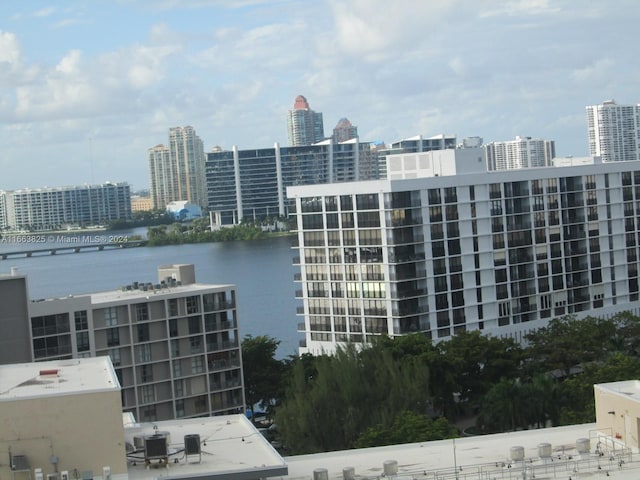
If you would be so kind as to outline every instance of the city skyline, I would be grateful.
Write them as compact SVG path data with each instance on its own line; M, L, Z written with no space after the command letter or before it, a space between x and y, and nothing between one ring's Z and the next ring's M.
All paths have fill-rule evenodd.
M223 1L153 2L139 0L123 3L70 1L61 6L38 0L25 4L0 5L0 137L3 144L1 189L126 181L136 190L149 187L145 151L164 140L168 127L192 124L203 140L206 153L218 145L227 150L236 145L259 148L287 144L286 116L296 95L303 94L316 111L322 112L328 129L345 116L358 126L361 141L393 142L416 135L455 134L459 139L479 135L486 142L511 140L519 135L555 140L558 156L588 154L586 107L614 98L618 104L640 104L636 89L640 68L634 64L634 33L640 10L632 0L617 0L613 2L486 1L479 4L456 1L387 3L380 1Z

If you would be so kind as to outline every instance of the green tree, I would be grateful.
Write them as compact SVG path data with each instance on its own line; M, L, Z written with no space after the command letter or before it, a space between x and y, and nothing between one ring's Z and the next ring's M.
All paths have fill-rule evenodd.
M354 444L355 448L362 448L389 445L430 441L457 437L457 431L455 427L448 422L445 418L441 417L434 420L426 415L420 414L410 411L401 411L395 418L392 426L386 426L379 424L369 428L358 437Z
M289 383L283 403L276 410L276 423L283 441L293 454L317 452L352 448L356 440L367 428L380 424L385 428L390 428L398 412L405 410L423 413L429 405L428 388L428 370L418 358L395 360L390 352L374 345L359 352L353 345L343 349L339 349L334 356L316 356L312 370L303 362L294 362ZM310 371L314 372L313 376L308 375Z
M268 336L256 336L246 335L243 340L241 345L244 381L245 399L247 409L252 410L257 405L269 412L282 395L283 389L283 381L284 363L274 358L280 341Z

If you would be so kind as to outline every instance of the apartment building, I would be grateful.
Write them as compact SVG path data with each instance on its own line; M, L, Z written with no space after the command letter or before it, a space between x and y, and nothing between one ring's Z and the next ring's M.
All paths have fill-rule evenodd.
M380 157L371 143L362 143L356 138L335 145L330 139L310 146L282 147L277 143L272 148L239 150L235 145L231 151L215 151L207 154L206 177L208 196L208 206L216 225L227 225L240 223L245 218L254 219L288 215L287 187L293 185L319 184L379 178L380 172Z
M205 158L203 143L192 126L169 128L168 145L157 145L147 150L147 160L149 169L150 191L153 209L164 209L171 201L187 201L203 207L206 205L206 190L204 178Z
M321 112L316 112L310 108L308 101L303 95L299 95L295 98L293 109L289 110L287 116L287 128L289 141L289 145L293 147L311 145L317 142L324 140L324 135L323 116Z
M300 316L305 320L299 327L306 337L300 353L330 352L345 342L366 343L375 335L401 335L419 331L435 340L446 339L459 332L473 330L522 340L524 334L566 314L607 316L626 309L639 313L638 246L640 231L640 162L603 163L598 157L576 162L567 158L556 166L487 172L482 147L387 156L389 174L387 180L289 187L287 194L295 203L299 275Z
M496 141L485 145L488 170L500 170L524 168L550 166L555 155L555 141L540 139L533 139L529 137L517 136L515 140L509 141Z
M0 229L25 230L47 230L58 229L70 226L81 226L102 225L114 220L131 218L131 209L130 186L126 183L115 183L107 182L100 185L89 185L24 189L9 191L0 191Z
M124 410L133 413L138 420L146 421L244 412L243 379L236 307L236 288L231 285L208 285L196 283L194 265L159 266L157 283L135 282L110 291L31 301L29 305L28 343L33 362L83 357L110 356L122 388L122 402ZM3 326L20 331L17 324Z
M608 100L599 105L586 106L589 149L591 155L601 156L604 162L640 160L640 105L619 105L613 100Z

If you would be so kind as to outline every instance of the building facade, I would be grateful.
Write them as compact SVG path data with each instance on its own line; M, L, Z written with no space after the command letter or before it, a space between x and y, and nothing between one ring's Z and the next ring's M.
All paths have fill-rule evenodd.
M192 126L169 128L168 146L158 145L147 150L147 157L150 179L150 193L154 209L164 209L171 201L188 201L202 207L206 206L206 189L204 177L205 157L203 143Z
M103 225L111 221L131 218L131 209L130 186L126 183L112 183L108 182L101 185L90 185L27 189L0 192L0 205L4 206L4 215L0 214L0 222L4 221L0 228L15 230L37 230L35 231L62 229L70 226L77 227L83 227L95 225Z
M338 122L336 126L333 130L332 138L334 143L338 143L347 141L358 137L357 126L352 125L350 121L346 118L341 118Z
M297 294L303 304L299 313L304 319L305 344L300 353L330 352L347 342L366 343L375 335L397 336L419 331L435 340L446 339L462 331L479 330L489 334L514 337L519 342L527 332L545 325L553 318L569 314L606 316L626 309L638 313L640 290L638 280L638 240L640 233L640 162L601 163L596 157L588 164L487 172L481 147L388 157L390 176L386 180L288 188L288 197L295 201L299 274L295 279L301 284Z
M640 160L640 105L619 105L613 100L608 100L599 105L586 106L588 132L589 150L591 155L601 156L604 162L619 161L635 161Z
M286 194L286 187L293 185L319 184L379 178L380 172L380 156L370 143L360 143L357 138L335 145L330 139L314 145L299 147L281 147L276 143L273 148L242 150L235 147L230 151L216 151L207 154L206 175L208 197L208 206L215 226L239 224L243 219L262 219L266 217L284 216L288 215L288 200Z
M134 283L113 291L33 301L29 303L29 324L28 341L33 361L102 356L110 356L122 388L122 403L124 411L133 413L136 419L146 421L236 413L244 411L243 379L234 285L206 285L195 283L194 265L172 265L158 268L158 283Z
M324 136L323 117L321 112L316 112L310 109L307 99L303 95L298 95L295 100L293 108L288 111L287 122L289 145L293 147L302 146L307 146L324 140Z
M555 155L555 142L553 141L517 136L515 140L511 141L492 142L485 145L486 152L487 164L489 170L504 170L525 168L550 166Z

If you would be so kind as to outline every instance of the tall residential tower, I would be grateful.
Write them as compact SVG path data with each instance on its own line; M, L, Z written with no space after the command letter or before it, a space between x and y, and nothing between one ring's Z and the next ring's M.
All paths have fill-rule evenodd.
M590 154L601 156L604 162L636 160L640 160L640 105L617 105L614 100L609 100L600 105L587 106L588 136Z
M147 158L149 166L150 184L150 191L154 209L163 209L172 201L187 201L202 207L206 206L205 168L205 157L203 143L191 126L184 127L169 128L169 146L158 145L147 150Z
M310 109L306 98L302 95L298 95L295 100L293 109L288 111L287 121L289 144L291 146L306 146L324 140L324 135L323 118L321 112L316 112Z

